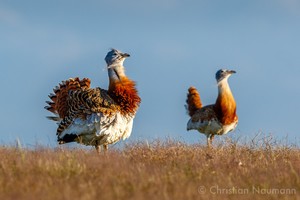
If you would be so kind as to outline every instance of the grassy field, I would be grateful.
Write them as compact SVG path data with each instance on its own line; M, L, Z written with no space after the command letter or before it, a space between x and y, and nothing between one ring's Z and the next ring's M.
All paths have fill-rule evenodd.
M216 144L212 150L200 145L189 145L175 141L163 142L155 141L150 144L139 142L128 145L121 150L111 149L105 154L98 155L95 150L37 148L33 150L10 147L0 147L0 199L6 200L13 199L80 199L84 200L97 199L217 199L300 199L300 148L291 146L276 144L271 141L251 142L241 145L229 141Z

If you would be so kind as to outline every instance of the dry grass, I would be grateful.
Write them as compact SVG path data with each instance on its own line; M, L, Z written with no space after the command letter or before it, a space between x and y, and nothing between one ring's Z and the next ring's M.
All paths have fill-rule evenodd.
M0 199L82 199L86 200L95 199L226 199L300 199L300 149L296 147L274 144L268 141L239 145L235 142L227 142L217 145L212 150L208 150L205 146L184 144L179 142L161 142L157 141L150 144L144 143L135 143L127 146L121 150L110 150L107 154L97 155L95 150L65 149L58 149L38 148L34 150L5 147L0 147Z

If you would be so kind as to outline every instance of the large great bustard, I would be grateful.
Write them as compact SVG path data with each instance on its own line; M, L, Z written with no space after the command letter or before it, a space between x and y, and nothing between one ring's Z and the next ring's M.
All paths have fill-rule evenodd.
M199 93L195 87L189 87L186 103L187 103L186 107L191 118L190 119L187 124L187 130L197 130L201 133L205 134L207 138L207 142L208 146L211 146L212 141L215 135L222 135L234 130L237 125L238 121L238 117L236 113L236 103L228 83L228 77L236 72L232 70L220 69L216 74L216 78L218 86L218 96L215 104L209 105L202 107L202 104Z
M109 80L109 87L107 91L101 88L90 88L90 81L87 77L81 80L78 78L72 78L63 82L53 90L54 94L48 95L51 100L46 102L50 104L44 108L56 115L48 118L58 122L57 135L59 144L75 142L87 145L94 145L99 153L102 146L106 151L109 144L113 144L122 139L128 138L132 132L133 121L141 100L135 86L135 82L129 79L125 74L125 70L123 64L124 60L131 55L112 48L107 54L105 58L107 65Z

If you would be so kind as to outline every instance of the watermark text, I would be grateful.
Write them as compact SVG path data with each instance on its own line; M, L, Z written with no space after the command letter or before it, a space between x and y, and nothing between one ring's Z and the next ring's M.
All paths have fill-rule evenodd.
M265 188L258 186L252 186L249 188L243 188L235 186L231 187L221 187L217 185L214 185L209 187L205 186L199 186L198 189L198 193L201 194L205 194L209 193L215 195L222 195L226 194L231 195L235 194L236 195L247 195L251 194L262 195L296 195L298 191L294 188Z

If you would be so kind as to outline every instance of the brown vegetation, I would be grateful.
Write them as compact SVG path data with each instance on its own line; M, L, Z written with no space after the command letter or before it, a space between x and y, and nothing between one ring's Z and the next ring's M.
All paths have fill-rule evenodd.
M144 143L135 143L127 146L121 150L110 149L106 154L97 155L94 150L68 149L58 149L38 148L34 150L9 147L0 147L0 199L80 199L85 200L98 199L226 199L300 199L300 151L298 147L266 143L258 144L250 143L243 145L239 145L235 142L227 142L220 144L209 150L205 146L197 145L189 145L178 142L161 142L157 141L150 144Z

